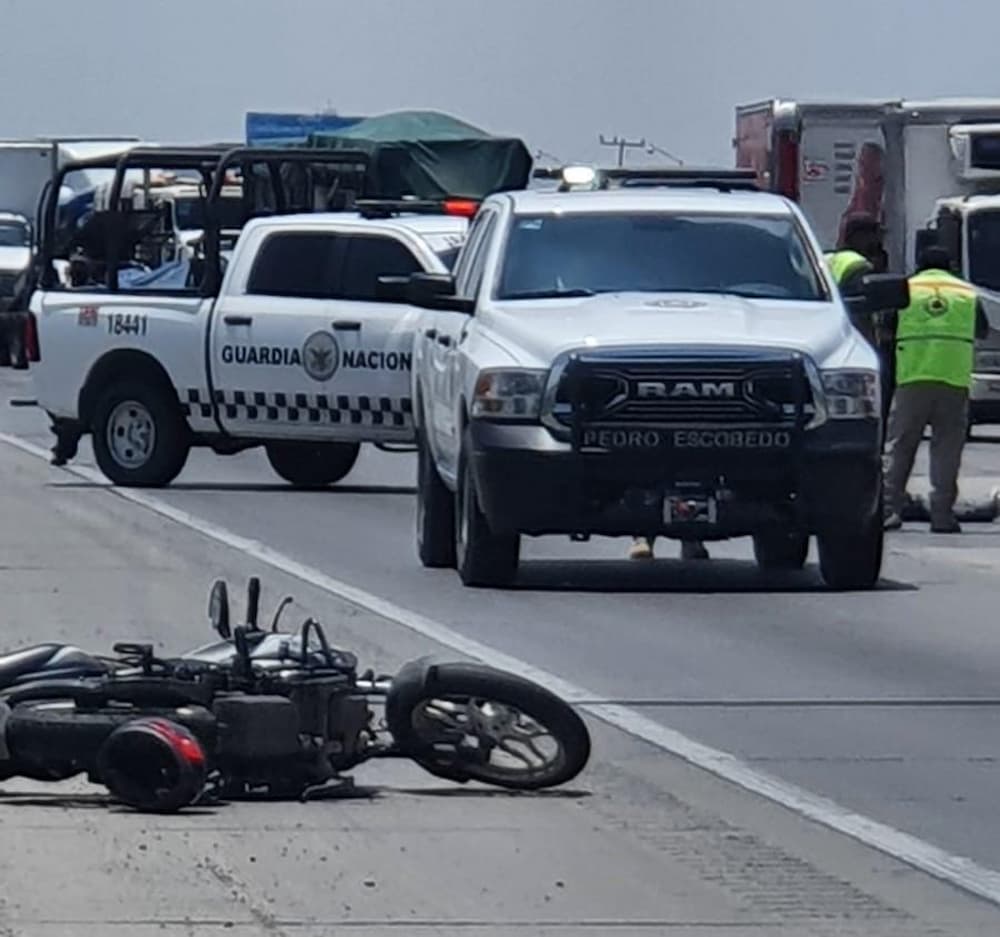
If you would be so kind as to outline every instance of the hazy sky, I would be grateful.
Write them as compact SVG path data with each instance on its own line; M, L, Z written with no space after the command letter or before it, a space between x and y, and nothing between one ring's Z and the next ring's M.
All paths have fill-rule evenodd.
M314 110L330 106L343 113L375 114L408 107L443 110L493 131L514 134L564 159L613 158L596 144L599 133L644 137L692 162L731 163L732 106L763 97L913 97L1000 94L1000 0L953 0L939 5L912 0L402 0L0 0L0 135L127 133L164 143L242 139L244 113L251 109Z

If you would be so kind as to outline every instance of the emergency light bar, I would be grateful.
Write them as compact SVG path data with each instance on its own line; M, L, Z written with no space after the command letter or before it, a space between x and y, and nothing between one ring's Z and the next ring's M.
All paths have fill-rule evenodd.
M355 201L355 208L364 218L387 218L401 214L429 214L471 218L478 212L480 202L470 199L450 198L452 199L432 200L404 199L396 200L363 199Z
M685 167L648 168L620 168L599 170L600 188L609 188L611 183L617 183L622 187L650 186L689 187L702 187L718 189L720 191L755 191L759 189L756 173L749 169L700 169Z
M571 165L563 167L540 167L533 171L533 178L560 181L560 191L568 191L573 188L594 189L606 189L614 187L697 187L712 188L725 192L734 190L755 191L759 189L756 173L748 169L700 169L688 167L598 168L582 165Z

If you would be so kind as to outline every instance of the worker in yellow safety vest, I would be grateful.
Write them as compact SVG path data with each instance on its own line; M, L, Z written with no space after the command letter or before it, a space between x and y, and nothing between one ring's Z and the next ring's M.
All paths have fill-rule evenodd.
M848 215L844 223L838 249L825 255L828 266L842 294L847 298L863 293L863 279L867 274L887 272L888 259L883 240L884 230L877 218L864 212ZM894 341L895 311L886 310L852 317L852 323L878 353L880 363L883 409L883 419L887 419L894 386Z
M986 336L989 326L974 286L951 274L951 259L947 250L937 245L924 248L918 258L917 273L910 278L911 305L900 311L896 328L896 389L889 418L885 457L885 529L899 529L907 482L926 426L930 425L931 532L958 533L961 529L954 513L961 459L967 432L968 395L971 386L975 340Z

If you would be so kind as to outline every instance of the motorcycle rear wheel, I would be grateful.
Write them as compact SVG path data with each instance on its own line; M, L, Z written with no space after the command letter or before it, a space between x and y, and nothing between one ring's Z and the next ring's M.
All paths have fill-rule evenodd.
M472 780L515 790L536 790L565 784L579 774L589 759L591 744L588 729L574 709L550 691L521 677L478 664L452 663L429 666L421 660L405 665L393 680L386 702L386 723L397 744L424 769L436 776L461 783Z

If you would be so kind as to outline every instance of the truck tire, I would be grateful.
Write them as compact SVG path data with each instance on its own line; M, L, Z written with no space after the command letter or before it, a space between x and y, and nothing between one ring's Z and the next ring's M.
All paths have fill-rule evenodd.
M455 529L455 497L443 482L435 464L433 456L422 432L418 431L416 535L417 552L422 565L427 568L454 568L456 564Z
M299 488L315 488L327 486L343 479L353 468L359 456L360 443L325 443L290 442L266 444L267 458L274 471L284 480Z
M795 570L802 569L807 559L809 546L809 536L795 531L770 531L752 536L755 560L760 569L768 571L773 570Z
M516 533L495 534L480 508L475 488L467 461L468 444L464 442L460 456L457 491L455 501L455 532L456 566L463 584L467 586L500 587L509 585L515 578L519 562L520 538Z
M135 378L123 378L108 385L100 394L95 405L91 426L93 447L97 463L101 470L114 484L126 487L158 487L167 485L175 479L186 463L190 448L189 434L173 389L161 383L150 384Z
M817 536L821 576L827 586L835 591L868 590L875 588L879 580L882 566L884 535L881 506L873 518L862 525L821 534Z

